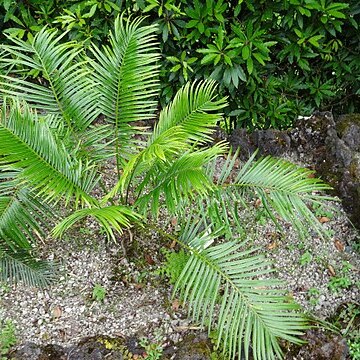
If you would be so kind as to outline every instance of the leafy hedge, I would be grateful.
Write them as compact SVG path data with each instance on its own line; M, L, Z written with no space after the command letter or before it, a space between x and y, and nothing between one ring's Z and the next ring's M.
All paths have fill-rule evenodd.
M219 82L222 93L229 96L229 106L226 110L228 121L226 125L232 125L263 128L271 127L284 128L290 126L297 115L311 113L314 109L331 110L337 113L360 112L360 32L358 26L360 22L360 5L357 0L337 2L322 0L227 1L153 0L92 0L82 1L30 0L24 1L0 0L0 25L4 33L27 39L46 23L50 26L69 30L67 38L104 42L115 17L120 12L148 15L147 22L158 24L163 57L161 75L161 101L163 105L171 99L178 88L187 81L198 78L214 78Z

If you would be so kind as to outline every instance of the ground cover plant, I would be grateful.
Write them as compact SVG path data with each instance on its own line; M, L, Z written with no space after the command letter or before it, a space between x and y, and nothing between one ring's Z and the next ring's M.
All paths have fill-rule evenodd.
M116 15L123 12L147 15L147 24L157 24L162 56L161 83L160 98L162 105L167 104L173 97L178 89L189 80L212 78L218 81L220 94L229 96L229 102L224 111L228 120L224 123L229 131L233 126L253 128L288 128L299 115L309 115L316 109L330 111L339 114L359 111L360 81L359 38L360 8L358 0L334 1L327 0L257 1L212 1L168 0L164 1L148 0L88 0L46 1L32 0L24 2L1 0L0 5L0 24L2 32L29 41L45 25L69 31L65 38L100 43L108 42L107 34ZM39 70L32 69L30 75L37 76Z
M148 131L141 126L143 121L157 118L158 105L154 98L160 91L158 62L160 54L156 38L157 27L153 25L143 26L140 19L129 20L117 17L109 44L101 47L70 41L61 41L66 36L43 27L29 43L13 37L11 45L2 45L1 65L7 75L0 75L0 91L3 97L0 125L0 207L1 275L3 280L24 280L33 285L46 285L54 275L50 266L36 257L36 244L46 231L46 222L56 219L54 212L59 205L68 211L52 230L53 237L59 237L72 226L88 216L96 219L111 240L116 241L125 229L135 226L148 227L176 242L187 252L189 258L176 283L175 289L186 304L194 320L209 328L216 327L218 335L217 346L222 345L229 358L249 358L250 350L255 359L273 359L282 354L278 339L301 343L298 337L308 326L306 319L281 287L281 283L271 277L272 267L246 239L239 241L235 236L243 230L237 209L244 207L249 195L260 199L269 216L277 223L279 218L291 223L304 238L310 229L323 235L322 227L308 205L321 203L327 197L318 193L329 188L308 171L282 160L252 157L245 165L234 171L238 153L232 153L224 142L208 145L212 131L222 118L222 111L227 105L226 99L220 97L214 80L184 84L169 105L161 110L153 131ZM156 221L161 207L179 219L180 230L171 234L158 227ZM113 187L102 181L102 164L109 159L115 159ZM35 81L20 75L35 71L43 74L43 79ZM102 197L94 197L93 191L96 186L103 190ZM216 171L221 161L221 172Z

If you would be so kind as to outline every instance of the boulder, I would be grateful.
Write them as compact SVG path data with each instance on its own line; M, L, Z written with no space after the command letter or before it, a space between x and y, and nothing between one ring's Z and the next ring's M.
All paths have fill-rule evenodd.
M292 344L287 352L285 349L285 360L293 360L297 359L306 360L345 360L348 358L349 350L345 339L339 335L324 331L321 329L309 329L301 338L307 343L300 347Z
M295 160L299 160L316 170L317 176L330 184L335 190L335 194L341 198L345 209L354 225L360 229L360 114L343 115L335 120L331 112L315 112L311 117L303 117L297 121L293 129L282 131L272 129L264 130L256 130L252 133L248 133L245 129L236 129L229 138L230 145L235 149L240 148L242 159L246 159L258 148L261 155L270 155L280 157L289 156Z

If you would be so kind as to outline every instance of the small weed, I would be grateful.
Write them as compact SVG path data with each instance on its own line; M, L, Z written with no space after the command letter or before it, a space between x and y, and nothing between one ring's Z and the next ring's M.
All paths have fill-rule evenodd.
M261 225L264 226L268 223L269 217L270 219L269 215L265 209L257 209L256 212L255 217L255 221Z
M320 291L316 288L310 288L307 293L309 301L310 304L314 306L315 305L318 303L319 299Z
M350 355L353 360L360 360L360 333L357 338L353 341L352 340L348 340L349 352Z
M90 235L92 234L92 230L88 228L84 227L80 227L82 228L79 228L79 233L83 235Z
M288 244L287 246L286 244L286 249L288 249L290 251L294 251L296 248L297 247L293 244Z
M299 250L303 250L305 247L305 245L303 241L299 241L297 245L297 247Z
M344 261L342 269L340 270L338 275L331 278L328 284L329 289L334 292L336 292L340 290L341 289L346 289L350 287L353 283L348 275L349 271L354 267L348 262Z
M210 355L210 359L213 360L218 360L225 359L228 357L228 353L226 349L224 354L224 347L223 349L221 342L219 345L218 339L219 335L218 331L214 330L210 332L209 337L210 340L213 346L213 350Z
M303 266L310 263L312 260L312 254L308 251L307 251L301 256L300 261L300 265Z
M165 249L161 251L163 251L166 261L158 271L158 275L168 277L170 283L175 284L186 264L190 256L182 249L178 252L170 251Z
M17 341L15 334L15 327L12 322L9 320L4 323L0 324L1 328L0 329L0 350L1 360L5 360L8 358L7 355L11 347L15 345Z
M157 338L154 342L151 342L148 338L144 337L142 337L139 342L140 346L144 348L145 352L144 360L156 360L161 359L163 351L163 348L160 342L160 339Z
M0 283L0 289L4 295L5 294L6 294L10 292L11 290L11 286L10 288L9 284L5 283Z
M325 231L328 237L331 238L335 235L335 231L332 229L326 229Z
M106 291L104 287L103 287L99 284L95 284L94 289L93 287L92 298L94 300L100 302L104 301L106 295Z
M360 254L360 240L359 238L357 242L356 239L352 244L352 246L353 250L359 254Z
M330 219L333 218L333 214L329 209L328 211L327 207L322 204L314 203L312 207L313 207L314 212L315 216L319 218L320 217L326 217Z
M352 282L351 281L348 277L340 277L336 276L331 278L328 284L329 289L334 292L336 292L340 289L346 289L351 286Z

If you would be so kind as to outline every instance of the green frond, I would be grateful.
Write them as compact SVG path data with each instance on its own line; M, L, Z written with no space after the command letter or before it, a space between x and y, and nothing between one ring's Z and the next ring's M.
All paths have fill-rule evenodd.
M256 194L261 200L263 205L275 223L277 223L276 216L280 216L283 220L292 224L299 232L300 236L306 236L311 228L315 230L320 236L324 236L324 230L310 209L308 204L318 203L324 200L335 200L331 197L320 194L331 188L319 179L313 178L313 172L307 169L301 168L287 161L268 157L262 158L255 160L256 153L253 155L236 174L235 179L231 179L231 173L232 161L228 162L218 180L218 189L222 192L224 199L228 198L227 202L240 202L236 199L246 198L246 194Z
M0 168L0 281L17 282L22 281L31 286L44 286L51 282L55 274L53 266L49 263L35 259L32 253L33 247L44 235L44 227L45 219L54 215L52 211L38 200L30 191L20 184L17 178L19 172Z
M157 216L159 206L160 196L164 194L165 203L170 212L174 212L178 204L182 199L190 197L193 198L197 196L203 197L212 187L212 181L207 176L204 170L206 164L226 151L226 144L220 143L215 146L204 150L193 150L185 152L178 158L168 161L164 156L164 160L156 163L156 166L150 167L141 183L137 187L135 192L139 197L134 205L146 212L147 206L151 206L152 215ZM141 195L144 189L145 194Z
M129 20L125 21L121 16L115 19L114 33L110 32L110 46L104 46L100 49L94 46L90 49L95 59L91 64L94 70L93 77L101 86L96 87L100 97L99 105L106 118L115 125L115 151L118 156L124 156L128 150L127 147L136 128L128 123L141 120L148 120L154 117L157 107L157 103L154 99L159 93L159 83L158 79L159 67L156 63L160 56L156 36L156 25L140 26L143 19Z
M152 169L157 168L158 164L165 162L171 162L177 157L179 153L187 151L185 143L186 135L180 127L174 126L163 133L153 142L148 144L144 149L133 155L130 158L123 167L121 176L117 183L110 192L106 195L102 201L102 203L106 203L108 199L113 197L119 193L124 197L129 191L129 186L139 185L136 181L137 177L145 176L146 173L150 173ZM138 188L139 193L151 178L148 175L147 180L142 181L142 189Z
M35 259L34 256L24 249L11 250L0 243L0 281L10 283L24 282L27 286L42 287L48 286L55 280L58 269L57 266L48 262Z
M174 99L160 114L159 120L154 129L151 141L155 141L162 133L175 126L180 126L187 135L187 139L196 142L202 143L211 139L210 135L213 131L218 121L222 119L222 115L219 111L227 105L225 97L216 101L217 93L217 89L215 81L203 81L192 84L188 83L179 90Z
M57 32L44 28L34 36L30 43L12 37L8 39L15 45L2 45L3 54L0 60L0 64L11 66L21 65L27 69L40 72L48 83L48 86L42 86L14 76L0 76L0 94L12 96L26 101L34 108L54 114L60 114L66 123L68 128L74 131L81 132L100 114L97 108L98 95L95 89L96 85L90 75L91 71L85 66L85 62L80 60L79 54L83 51L81 46L75 42L61 43L64 33L56 37Z
M211 246L215 239L208 229L194 237L194 227L189 227L190 231L182 235L180 241L184 243L191 255L176 284L175 291L180 291L180 297L189 305L189 311L195 320L203 325L207 324L209 329L215 325L218 330L218 346L222 343L229 359L237 358L241 359L243 353L248 360L251 346L253 358L259 360L269 360L281 356L281 349L277 340L281 338L296 343L302 343L297 337L308 327L303 316L296 312L298 306L290 301L283 290L277 290L280 282L269 278L269 273L273 271L263 256L254 254L257 249L248 249L245 242L241 243L231 241Z
M24 104L23 110L20 105L15 103L7 115L7 107L3 106L2 116L0 122L0 165L22 170L18 176L20 181L27 184L39 195L47 201L58 201L63 198L67 202L72 200L76 206L80 203L93 204L97 202L89 194L96 182L94 172L79 161L71 157L60 140L56 138L46 123L39 120L37 116Z
M88 216L94 217L99 223L109 238L115 239L115 235L113 230L121 234L123 228L128 228L135 222L140 221L141 216L135 212L130 207L124 206L117 206L111 206L100 208L89 208L78 210L73 213L58 224L53 230L53 235L56 237L61 237L66 230L67 230L77 222Z
M85 131L80 135L79 140L81 142L81 146L79 150L78 156L83 157L97 164L115 155L114 153L113 144L115 140L112 135L113 135L113 129L111 125L107 124L101 125L91 126Z
M18 179L20 172L0 167L0 238L7 240L7 246L14 248L18 247L26 249L30 249L32 244L36 243L38 239L43 237L44 233L42 220L48 217L54 218L55 214L50 208L41 202L32 194L30 190L23 186Z
M31 243L35 243L34 232L40 236L43 234L42 228L39 224L38 220L36 217L37 213L35 212L40 206L34 207L35 200L31 202L28 195L28 191L24 189L15 188L12 194L6 195L2 194L0 188L0 237L1 241L5 241L9 247L13 248L18 247L25 249L31 249Z

